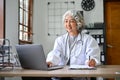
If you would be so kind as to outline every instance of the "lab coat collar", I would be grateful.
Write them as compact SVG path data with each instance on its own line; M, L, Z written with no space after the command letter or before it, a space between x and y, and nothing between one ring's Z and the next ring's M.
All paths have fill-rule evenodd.
M77 37L77 40L75 41L82 41L82 35L84 34L80 33L79 33ZM68 40L68 35L69 35L67 31L66 37L67 43L68 45L68 41L67 38Z
M82 41L82 34L80 32L77 37L77 41Z

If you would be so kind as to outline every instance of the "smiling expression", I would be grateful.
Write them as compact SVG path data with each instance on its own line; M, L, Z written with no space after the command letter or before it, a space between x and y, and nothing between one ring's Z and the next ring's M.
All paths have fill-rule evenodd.
M79 33L78 32L76 20L70 15L69 14L65 17L64 24L64 25L68 33L72 35Z

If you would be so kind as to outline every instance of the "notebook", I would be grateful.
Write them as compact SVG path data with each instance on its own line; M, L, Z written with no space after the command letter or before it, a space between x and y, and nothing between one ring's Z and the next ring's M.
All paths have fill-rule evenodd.
M96 67L90 67L87 65L70 65L70 67L69 68L73 70L96 70Z
M26 44L24 45L16 45L16 52L17 50L19 60L22 68L26 69L41 70L52 70L64 68L62 67L64 66L60 66L48 67L46 63L46 60L44 52L42 45L32 44Z

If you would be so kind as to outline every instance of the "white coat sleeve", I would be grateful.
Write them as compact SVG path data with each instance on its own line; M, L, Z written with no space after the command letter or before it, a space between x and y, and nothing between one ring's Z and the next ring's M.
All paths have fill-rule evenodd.
M60 55L62 51L61 45L61 41L60 38L57 38L55 41L54 47L52 51L48 53L47 57L46 62L52 62L53 65L58 65L60 63L61 59Z
M86 44L86 48L87 46L86 51L86 59L85 63L86 65L89 60L89 55L90 57L90 58L95 60L96 61L96 65L100 65L101 64L100 59L100 48L97 42L94 38L90 36L87 41Z

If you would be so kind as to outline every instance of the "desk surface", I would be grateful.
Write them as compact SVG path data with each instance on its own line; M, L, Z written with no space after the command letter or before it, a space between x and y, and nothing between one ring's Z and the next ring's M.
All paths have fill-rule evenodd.
M12 77L16 76L17 77L23 76L30 77L28 76L33 77L98 77L109 78L120 77L120 73L116 73L116 72L120 72L120 65L104 65L97 67L97 69L95 70L69 70L69 67L67 66L62 69L56 70L47 71L35 70L31 70L16 68L12 70L1 70L0 72L0 76L3 77Z

